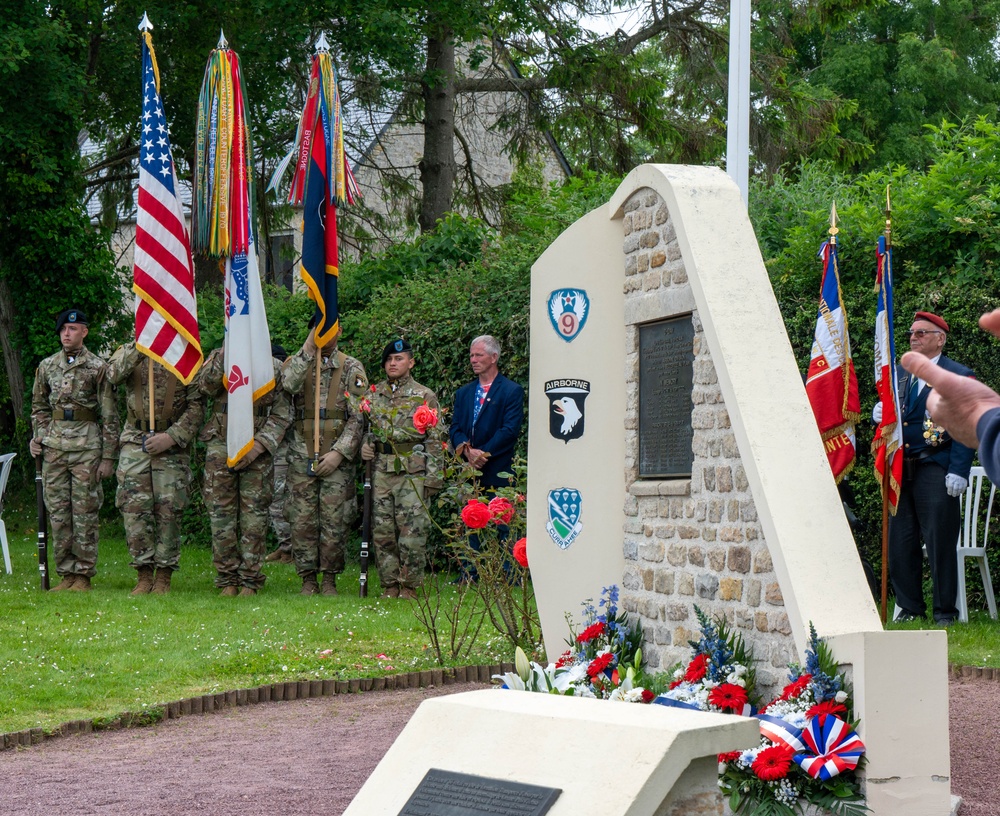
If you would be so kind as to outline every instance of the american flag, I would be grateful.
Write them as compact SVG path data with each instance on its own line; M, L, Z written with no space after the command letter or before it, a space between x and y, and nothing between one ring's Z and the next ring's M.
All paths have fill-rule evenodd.
M159 74L149 31L142 31L143 88L138 205L133 273L133 290L137 295L135 335L137 348L169 369L186 385L200 368L203 359L198 328L193 266L189 239L181 203L177 194L178 183L170 146L168 130L159 89Z

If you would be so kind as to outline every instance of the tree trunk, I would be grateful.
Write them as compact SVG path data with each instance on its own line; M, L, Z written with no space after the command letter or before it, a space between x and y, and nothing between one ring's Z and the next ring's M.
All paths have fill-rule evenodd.
M17 419L24 418L25 396L25 385L21 367L21 357L19 349L13 344L15 316L13 297L7 282L4 278L0 277L0 345L2 345L3 361L6 370L14 415Z
M438 220L451 209L456 171L454 152L455 97L455 49L452 33L446 26L433 26L429 28L426 71L421 83L424 103L424 153L419 165L422 185L422 197L419 221L421 233L433 231Z

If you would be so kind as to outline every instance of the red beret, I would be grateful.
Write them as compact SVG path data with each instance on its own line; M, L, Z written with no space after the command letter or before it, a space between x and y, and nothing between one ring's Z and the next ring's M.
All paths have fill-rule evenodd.
M933 324L946 333L950 331L948 323L941 317L933 313L922 311L917 311L914 316L914 320L924 320Z

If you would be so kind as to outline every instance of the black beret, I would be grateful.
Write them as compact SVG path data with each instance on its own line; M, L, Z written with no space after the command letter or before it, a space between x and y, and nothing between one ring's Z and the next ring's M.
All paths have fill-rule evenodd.
M387 344L382 353L382 365L384 366L390 355L405 352L412 352L412 346L406 339L398 338Z
M88 321L85 313L77 309L68 309L60 313L56 319L56 333L59 333L64 325L68 323L75 324L88 325Z

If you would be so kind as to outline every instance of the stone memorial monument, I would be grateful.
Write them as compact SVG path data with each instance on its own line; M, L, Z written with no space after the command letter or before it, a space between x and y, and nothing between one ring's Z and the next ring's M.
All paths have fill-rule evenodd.
M718 168L647 165L634 169L609 202L570 226L536 262L532 273L528 553L549 658L558 657L568 636L565 615L578 616L583 599L597 599L606 585L619 584L624 607L643 624L649 667L667 670L689 654L688 640L697 637L696 605L710 615L722 615L753 646L758 684L765 697L785 683L789 662L801 662L811 623L852 678L860 735L867 746L866 797L873 814L945 816L951 811L947 697L947 643L944 631L884 632L877 614L745 207L733 182ZM565 406L548 393L551 382L587 382L586 397ZM551 418L568 408L574 422L572 439Z

